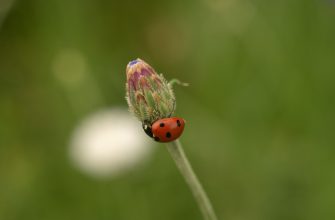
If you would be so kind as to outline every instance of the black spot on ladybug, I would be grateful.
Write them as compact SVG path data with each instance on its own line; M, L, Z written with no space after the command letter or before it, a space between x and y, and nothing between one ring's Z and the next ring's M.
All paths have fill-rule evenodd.
M154 137L154 140L158 142L160 141L160 138L158 137Z
M171 138L171 133L169 132L167 132L166 135L167 138Z
M181 125L180 120L177 120L177 126L180 127Z
M166 125L164 123L160 123L160 127L164 127Z

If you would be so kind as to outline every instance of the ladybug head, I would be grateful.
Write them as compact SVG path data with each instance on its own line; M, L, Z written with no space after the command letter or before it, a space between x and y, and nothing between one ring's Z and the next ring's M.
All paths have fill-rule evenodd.
M142 127L144 131L149 137L153 138L152 128L150 123L148 121L145 121L142 123Z

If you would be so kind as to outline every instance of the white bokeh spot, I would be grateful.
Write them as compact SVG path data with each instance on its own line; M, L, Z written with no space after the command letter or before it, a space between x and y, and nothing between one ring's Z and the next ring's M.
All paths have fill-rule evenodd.
M127 110L118 108L111 110L106 110L95 113L82 121L75 130L72 137L70 148L70 156L76 166L86 173L94 176L101 177L114 176L130 169L134 168L140 163L147 159L152 151L152 145L151 141L144 133L139 122L134 118L130 114Z

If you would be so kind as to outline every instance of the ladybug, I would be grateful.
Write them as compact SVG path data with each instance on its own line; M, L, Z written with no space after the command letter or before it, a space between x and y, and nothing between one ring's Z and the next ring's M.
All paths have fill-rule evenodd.
M170 118L166 118L160 119L156 121L150 126L149 127L148 123L143 123L143 128L146 134L154 139L155 141L160 142L170 142L175 140L180 137L183 132L185 124L185 120L182 118L176 117L172 117Z

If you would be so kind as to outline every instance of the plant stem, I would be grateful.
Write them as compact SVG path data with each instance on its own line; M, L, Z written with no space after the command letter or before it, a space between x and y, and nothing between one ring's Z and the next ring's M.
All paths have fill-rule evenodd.
M169 152L174 160L178 168L189 186L198 205L202 213L205 220L218 220L213 209L210 201L207 195L198 179L193 170L182 148L182 144L177 140L167 144L167 148Z

